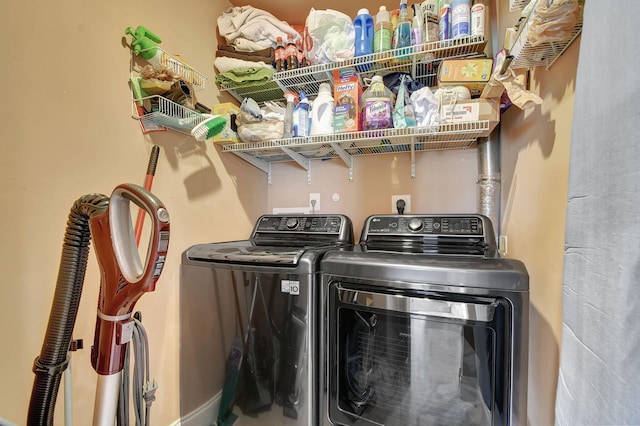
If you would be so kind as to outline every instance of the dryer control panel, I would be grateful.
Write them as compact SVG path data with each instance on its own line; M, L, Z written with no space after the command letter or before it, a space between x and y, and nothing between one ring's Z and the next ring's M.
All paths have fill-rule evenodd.
M495 237L490 219L486 216L471 214L467 215L459 214L451 215L378 215L370 216L365 222L361 237L360 243L375 242L398 243L405 246L408 241L416 245L421 244L435 246L442 244L481 245L485 247L495 247Z
M380 233L389 234L406 234L410 235L421 234L466 235L474 236L483 235L484 228L482 218L475 216L441 216L396 215L392 216L378 216L370 218L367 230L369 234L376 234Z

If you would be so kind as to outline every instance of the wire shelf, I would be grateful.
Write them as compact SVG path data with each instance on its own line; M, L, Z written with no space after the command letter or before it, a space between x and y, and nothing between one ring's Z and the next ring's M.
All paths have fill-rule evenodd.
M349 167L349 180L353 180L353 157L395 153L411 153L411 175L415 177L415 152L426 151L465 149L471 146L477 138L488 136L498 122L494 121L484 121L440 124L432 127L418 127L342 133L304 138L279 139L266 142L252 143L220 144L223 152L232 152L267 173L269 184L271 180L271 163L294 161L307 170L307 179L310 184L310 160L340 158ZM437 85L438 68L442 60L478 56L482 55L486 46L486 41L481 35L435 42L356 57L344 61L310 66L275 73L269 83L255 86L220 86L220 91L227 91L240 102L249 97L260 103L268 101L284 101L285 91L304 92L310 97L317 96L321 82L333 86L333 71L345 68L355 68L364 87L369 86L369 80L375 75L385 75L396 72L406 72L426 86L433 87ZM406 60L398 61L397 56L406 57Z
M514 11L522 10L529 4L531 0L510 0L510 6L509 10L513 12Z
M357 70L362 80L366 81L377 74L382 76L395 72L407 72L427 86L434 87L437 83L437 68L440 62L444 59L466 57L480 54L485 50L486 40L481 36L471 36L461 38L427 43L415 46L355 57L344 61L316 65L290 70L275 73L271 82L258 86L221 86L220 90L227 91L241 102L244 97L251 97L259 103L269 100L284 100L284 92L288 90L296 92L304 91L308 96L314 96L318 94L320 84L325 82L333 86L332 71L350 66ZM395 56L407 56L406 60L398 61Z
M146 97L132 100L132 117L140 120L144 127L153 127L152 124L163 126L182 133L190 135L193 128L207 118L200 113L180 105L160 95L154 95Z
M581 5L580 16L570 36L563 40L544 43L534 46L529 39L528 35L530 27L530 15L521 27L510 49L510 53L514 58L509 67L513 69L530 68L543 66L549 69L557 59L571 44L581 33L583 23L582 8L582 2Z
M493 127L490 121L479 121L477 122L441 124L436 126L424 127L413 127L401 129L386 129L344 133L303 138L291 138L255 143L222 144L222 151L227 152L239 152L246 153L266 162L280 162L291 161L291 157L284 150L288 149L309 159L326 159L341 156L336 146L342 149L350 156L361 156L391 153L398 153L414 151L426 151L464 149L472 145L478 137L488 136Z
M161 47L155 47L157 50L157 56L160 66L163 66L170 70L180 79L191 84L195 91L204 89L206 84L206 77L201 73L197 71L178 57L165 52Z

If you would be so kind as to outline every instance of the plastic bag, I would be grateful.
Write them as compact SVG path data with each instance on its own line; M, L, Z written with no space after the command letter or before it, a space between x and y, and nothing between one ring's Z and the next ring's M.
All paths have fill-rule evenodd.
M399 128L412 127L416 125L416 119L414 110L407 93L406 82L406 76L403 74L400 79L400 83L399 83L395 106L393 113L393 120L394 128Z
M306 20L305 27L305 50L308 63L313 64L319 64L346 60L354 57L355 47L355 29L351 18L345 14L331 9L323 10L316 10L312 8Z
M438 101L429 87L425 87L413 92L410 97L410 100L413 106L418 127L419 126L431 126L435 125L440 121L439 108L439 103Z
M530 43L534 47L544 43L548 43L562 41L568 38L573 32L581 13L581 7L576 0L554 0L548 7L545 2L540 1L536 6L531 16L527 36Z
M284 114L284 108L272 102L266 102L264 108L260 108L254 99L249 98L245 98L236 119L237 130L238 136L242 142L249 143L263 142L282 138L284 133L284 124L283 120Z

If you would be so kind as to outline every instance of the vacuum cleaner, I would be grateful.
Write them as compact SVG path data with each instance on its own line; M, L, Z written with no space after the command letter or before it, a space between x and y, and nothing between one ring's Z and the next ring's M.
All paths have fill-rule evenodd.
M82 290L90 243L92 238L100 271L100 287L94 341L91 353L91 362L98 375L93 420L94 425L114 426L127 345L135 332L135 320L132 314L135 304L145 292L154 291L164 265L168 248L170 228L168 211L158 198L142 187L132 184L120 184L109 197L99 194L89 194L78 199L72 206L67 224L55 293L45 337L40 354L35 360L33 370L35 374L27 420L27 425L52 425L57 395L62 375L69 362L69 350ZM135 240L130 207L132 202L145 211L151 223L150 237L143 265Z

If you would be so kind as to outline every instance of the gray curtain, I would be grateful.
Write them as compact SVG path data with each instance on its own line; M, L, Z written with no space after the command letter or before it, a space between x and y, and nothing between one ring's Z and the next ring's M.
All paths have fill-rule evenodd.
M606 1L586 0L576 83L570 161L563 285L563 321L561 355L556 404L556 425L640 425L640 36L637 31L637 21L640 16L640 0Z

